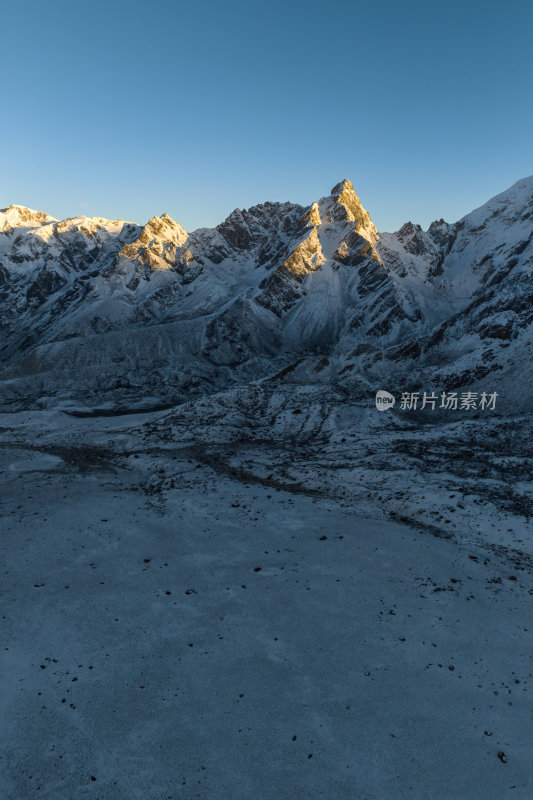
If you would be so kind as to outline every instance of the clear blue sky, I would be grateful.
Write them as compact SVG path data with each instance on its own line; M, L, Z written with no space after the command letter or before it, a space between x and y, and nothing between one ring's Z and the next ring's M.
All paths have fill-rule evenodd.
M219 223L232 209L270 200L290 200L306 204L326 194L340 178L349 177L379 228L393 231L409 218L425 227L437 216L455 220L533 170L533 5L529 0L425 2L335 0L323 2L215 0L191 2L115 0L80 3L34 0L2 5L0 20L2 64L0 208L14 202L45 210L61 218L81 213L142 221L165 210L189 229Z

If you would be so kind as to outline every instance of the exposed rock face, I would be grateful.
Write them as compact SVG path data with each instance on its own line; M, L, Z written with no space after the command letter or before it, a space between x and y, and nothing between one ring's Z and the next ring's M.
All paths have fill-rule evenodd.
M308 226L318 226L322 224L318 203L316 201L307 212L302 216L301 221L303 225Z
M152 217L143 229L139 237L133 242L123 245L118 255L131 260L138 259L152 269L166 269L175 265L179 248L187 241L188 235L182 226L165 213L160 217Z
M334 220L340 222L355 222L355 231L369 241L373 243L378 238L378 233L367 211L364 209L358 196L355 192L353 185L349 180L345 179L334 187L331 191L331 196L336 202L330 205L331 215Z
M256 298L256 302L269 309L278 316L282 316L302 294L301 284L308 273L316 270L326 261L321 245L316 226L314 226L301 242L292 249L289 255L264 283L265 291Z
M36 211L19 205L12 205L7 208L0 210L0 232L4 232L18 228L34 228L48 222L57 221L53 217L40 211Z
M158 396L180 397L229 385L236 380L261 379L298 362L298 375L310 375L313 381L336 380L350 391L359 382L390 381L469 386L488 376L497 383L529 360L532 343L533 178L525 179L455 224L436 220L427 231L408 221L396 234L379 234L349 180L340 181L327 196L309 206L268 202L249 209L237 209L215 229L200 229L189 234L167 214L151 218L144 227L118 220L78 217L59 222L43 213L14 205L0 213L0 371L6 402L31 402L42 396L54 396L116 399L149 391ZM327 355L327 369L317 369Z

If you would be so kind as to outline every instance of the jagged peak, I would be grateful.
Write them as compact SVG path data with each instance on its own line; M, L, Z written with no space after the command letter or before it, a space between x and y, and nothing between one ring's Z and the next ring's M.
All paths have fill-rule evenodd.
M298 226L305 207L289 202L274 202L269 201L244 209L237 208L229 214L223 222L216 226L215 231L222 236L229 245L240 250L244 250L254 246L269 232L272 237L277 237L287 232L293 232L294 228Z
M411 221L407 221L407 222L403 224L397 233L398 238L401 240L406 237L412 236L417 233L422 233L422 229L420 225Z
M297 211L303 211L304 207L298 205L288 201L282 202L266 201L247 208L235 208L216 228L220 228L235 222L241 222L242 220L251 221L252 219L265 220L272 218L280 217L285 214Z
M0 231L6 231L18 227L36 227L51 222L57 222L56 218L41 211L17 204L13 204L6 208L0 209Z
M345 191L351 192L355 192L353 184L351 181L345 178L333 187L330 192L331 196L337 197Z
M188 235L182 225L165 212L160 216L154 216L150 218L143 229L155 234L159 237L161 237L171 232L176 235L187 238Z
M118 255L132 260L140 258L154 269L166 269L175 263L176 249L182 247L189 238L187 233L180 223L164 212L161 216L154 216L150 218L135 241L123 245Z
M347 179L343 179L332 188L330 198L330 208L333 219L339 222L356 222L356 232L371 242L375 242L378 236L378 232L371 219L370 215L363 206L358 195L355 191L352 182Z
M321 224L321 219L320 215L318 202L314 202L310 208L306 212L301 219L302 224L309 226L316 226Z

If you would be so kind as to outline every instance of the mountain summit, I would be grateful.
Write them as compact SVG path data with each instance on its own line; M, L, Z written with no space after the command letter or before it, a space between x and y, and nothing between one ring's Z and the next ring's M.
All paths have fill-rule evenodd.
M246 380L261 380L297 363L291 378L308 381L331 381L356 394L376 382L472 387L489 377L493 387L511 380L515 366L529 364L532 330L530 279L533 255L533 178L526 178L454 224L439 220L426 231L409 221L396 233L379 233L348 179L338 182L329 194L307 205L267 202L248 209L236 209L219 226L188 232L167 214L153 217L143 227L120 220L80 217L59 222L45 213L14 205L0 212L0 376L6 408L48 397L120 402L147 394L178 400Z
M331 193L331 197L338 203L334 210L337 212L335 216L338 221L356 222L356 229L359 234L363 235L370 241L374 241L377 236L377 231L368 213L363 207L359 197L355 191L352 183L349 180L345 179L332 188Z
M20 205L13 204L7 208L0 209L0 233L17 228L33 228L48 222L57 221L55 218L43 212L34 210Z

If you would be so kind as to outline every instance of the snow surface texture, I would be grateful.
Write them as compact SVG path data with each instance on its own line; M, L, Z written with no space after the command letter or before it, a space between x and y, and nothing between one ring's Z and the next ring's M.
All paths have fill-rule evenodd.
M233 213L217 229L188 233L166 214L145 225L81 217L62 222L17 205L0 212L1 482L2 555L0 797L10 800L84 798L151 800L310 798L373 800L532 800L533 711L528 685L533 673L530 609L533 586L531 365L533 181L530 177L455 224L437 221L426 232L409 222L395 234L379 234L347 180L309 208L276 202ZM496 412L376 411L375 390L498 391Z
M1 796L11 800L42 797L154 799L307 797L311 798L530 799L533 789L530 745L533 734L531 613L533 549L530 441L532 423L523 418L483 425L472 421L407 427L391 419L376 428L377 411L327 400L331 413L317 438L315 425L328 413L309 392L278 387L264 408L259 394L233 418L226 398L201 420L189 408L153 414L83 418L47 411L1 415L3 555Z

